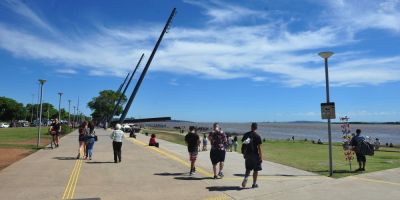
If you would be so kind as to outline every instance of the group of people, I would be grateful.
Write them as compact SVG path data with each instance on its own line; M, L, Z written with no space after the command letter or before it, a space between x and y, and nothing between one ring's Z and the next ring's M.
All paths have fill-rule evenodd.
M260 135L257 134L257 123L252 123L251 127L251 131L248 132L243 136L242 141L245 144L246 148L245 152L243 152L245 160L245 176L242 182L242 187L246 187L247 182L251 171L253 171L253 181L252 188L257 188L258 186L257 182L258 172L262 170L261 163L262 165L262 154L261 147L262 141ZM221 178L225 177L223 171L227 147L229 147L229 141L227 136L221 129L218 123L213 123L213 130L209 133L208 138L211 144L210 158L213 168L214 179ZM185 141L187 144L189 155L189 159L191 163L190 171L190 175L195 174L196 170L195 164L197 157L199 148L198 147L201 142L199 137L194 126L189 126L189 133L185 137ZM232 137L232 145L234 140L235 141ZM205 134L203 137L203 142L204 140ZM218 167L218 174L217 171L217 165ZM237 136L236 141L237 143Z
M79 138L78 136L79 145L78 154L76 158L80 160L83 151L83 159L87 159L92 160L94 143L97 141L97 136L95 132L95 126L93 121L89 122L85 121L80 125L79 130Z

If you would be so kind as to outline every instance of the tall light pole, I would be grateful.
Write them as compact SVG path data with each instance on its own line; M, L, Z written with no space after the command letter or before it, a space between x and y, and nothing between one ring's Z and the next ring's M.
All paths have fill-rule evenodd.
M30 123L33 123L33 112L34 106L33 108L34 98L34 94L32 94L32 98L31 111L31 118Z
M59 114L58 121L62 122L61 121L61 107L60 109L61 103L61 96L64 94L62 92L58 92L59 96L59 110L58 108Z
M333 52L321 52L320 51L319 56L323 58L325 62L325 69L326 87L326 102L328 106L330 103L329 83L328 64L328 58L334 54ZM331 129L331 117L329 117L327 118L328 122L328 133L329 151L329 176L332 176L333 174L333 169L332 152L332 148Z
M75 128L75 124L76 112L75 113L76 106L73 106L74 111L73 118L73 126L72 124L73 128Z
M69 126L71 122L70 119L70 108L71 100L68 100L68 104L69 102L68 106L69 104L68 109L69 107L68 112L68 124Z
M37 148L39 148L40 144L41 127L42 115L42 102L43 90L43 86L46 81L47 80L39 79L40 87L40 102L39 100L40 107L39 124L38 133Z

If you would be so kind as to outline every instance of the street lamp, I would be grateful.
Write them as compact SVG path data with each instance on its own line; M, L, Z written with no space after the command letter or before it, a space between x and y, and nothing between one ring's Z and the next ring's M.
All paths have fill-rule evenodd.
M75 119L76 115L76 111L75 113L76 106L73 106L74 111L73 118L73 125L72 125L74 129L75 127L75 121L76 117Z
M70 108L71 100L68 100L68 106L69 104L68 109L69 107L68 112L68 125L72 124L71 123L70 118Z
M329 52L320 52L318 55L324 59L325 63L325 69L326 87L326 104L329 105L330 103L329 84L328 65L328 58L332 56L335 53L327 51ZM327 117L328 123L328 133L329 151L329 176L332 176L333 174L333 169L332 152L332 148L331 129L331 118L333 117Z
M61 121L61 111L60 107L61 103L61 96L64 94L61 92L57 93L59 94L59 110L58 108L59 114L58 121L62 122Z
M38 133L37 148L39 148L40 144L41 127L42 119L42 102L43 90L43 86L46 81L47 80L39 79L40 87L40 99L39 104L40 102L40 107L39 124Z

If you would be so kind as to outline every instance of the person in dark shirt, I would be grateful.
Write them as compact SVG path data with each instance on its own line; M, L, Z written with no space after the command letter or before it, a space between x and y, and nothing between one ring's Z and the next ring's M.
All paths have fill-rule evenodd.
M191 175L195 174L196 169L195 168L195 163L197 158L198 152L198 146L200 143L200 138L196 132L196 128L194 126L190 126L189 128L189 132L185 137L185 141L187 145L189 154L189 159L191 163L190 174Z
M350 144L352 146L354 151L355 151L358 164L359 164L359 168L356 170L354 171L365 171L366 159L366 157L358 148L361 142L362 142L366 139L364 137L360 136L361 132L361 130L359 129L356 130L356 135L351 139Z
M59 119L54 119L54 121L51 125L51 129L53 134L52 135L55 146L55 147L59 147L59 136L61 133L61 126L58 120Z
M246 169L245 176L242 183L242 187L246 187L247 181L251 171L253 170L253 183L252 188L257 188L258 186L257 182L258 172L262 170L261 163L262 165L262 155L261 146L262 142L261 138L257 133L256 131L258 126L257 123L252 123L251 126L251 131L244 134L244 135L242 139L243 144L241 145L248 145L245 152L244 153L245 161L245 165Z
M222 132L218 123L214 123L213 126L213 131L209 133L208 138L211 144L210 157L213 166L214 178L214 179L218 179L218 175L221 179L224 175L222 170L223 170L225 158L226 153L225 146L227 143L227 138L224 132L223 131ZM219 172L217 177L216 169L216 166L219 162Z

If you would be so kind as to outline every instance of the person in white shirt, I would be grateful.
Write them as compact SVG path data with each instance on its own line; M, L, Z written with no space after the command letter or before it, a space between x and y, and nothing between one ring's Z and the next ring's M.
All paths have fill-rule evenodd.
M116 124L115 129L110 136L113 141L114 160L114 164L115 163L121 162L121 155L122 141L124 137L124 133L121 129L121 125L120 124Z

